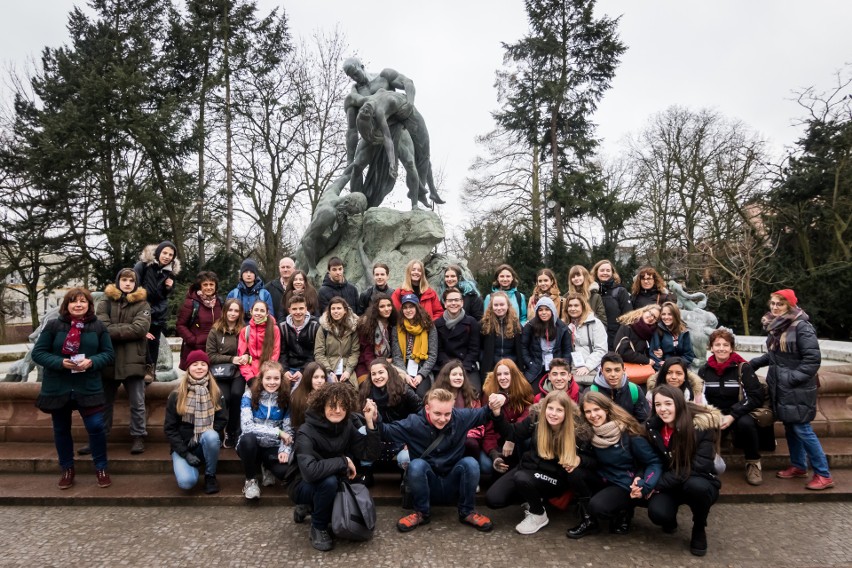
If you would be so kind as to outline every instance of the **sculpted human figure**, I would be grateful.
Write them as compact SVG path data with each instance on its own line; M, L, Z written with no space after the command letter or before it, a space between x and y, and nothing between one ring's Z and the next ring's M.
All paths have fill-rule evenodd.
M414 106L415 88L412 80L392 69L385 69L378 75L368 74L359 59L351 58L344 62L343 67L348 76L356 82L343 104L347 115L347 159L350 164L354 162L359 141L358 116L365 97L376 94L381 88L391 93L400 90L405 91L406 111L391 119L391 115L387 115L394 146L398 145L395 128L407 131L414 149L413 154L421 194L428 187L431 199L436 203L443 203L434 185L431 165L429 135L423 118ZM388 173L391 167L395 170L395 162L384 163L392 155L386 150L383 154L374 147L364 148L364 155L358 157L371 166L365 182L360 175L353 175L351 190L367 194L369 206L378 206L383 198L391 191L395 182L395 175ZM407 168L407 182L412 177ZM396 155L401 158L403 153L397 150ZM423 203L429 206L424 194ZM406 138L400 134L400 139Z
M301 258L297 259L299 267L304 267L310 277L314 277L317 272L316 262L335 247L343 234L343 229L350 217L364 212L368 207L366 197L361 193L350 193L342 197L340 195L342 189L350 179L349 172L351 168L347 168L344 174L325 190L317 205L310 224L301 240Z

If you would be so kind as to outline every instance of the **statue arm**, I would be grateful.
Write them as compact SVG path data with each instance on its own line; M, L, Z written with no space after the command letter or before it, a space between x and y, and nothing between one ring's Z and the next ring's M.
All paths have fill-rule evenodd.
M367 282L367 286L373 286L375 283L372 273L372 262L366 253L365 248L365 242L362 237L359 243L358 248L359 255L363 268L365 281Z
M382 110L377 110L374 118L378 123L382 131L383 137L383 143L388 160L389 174L391 178L396 178L397 163L393 141L385 114Z
M379 74L386 79L391 87L396 90L401 90L405 92L409 104L414 105L416 92L413 81L407 77L393 69L385 69Z

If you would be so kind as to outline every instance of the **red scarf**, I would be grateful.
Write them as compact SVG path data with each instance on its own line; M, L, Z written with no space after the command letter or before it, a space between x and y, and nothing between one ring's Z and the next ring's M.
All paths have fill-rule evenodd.
M71 319L70 327L62 347L62 353L66 355L77 355L79 352L81 344L81 333L85 325L84 319Z
M663 440L663 442L666 448L669 448L670 444L671 438L674 432L673 428L666 424L664 424L660 432Z
M722 376L727 368L733 365L748 362L736 352L732 352L729 358L725 362L721 363L716 361L715 355L710 356L707 361L707 365L715 371L717 375Z

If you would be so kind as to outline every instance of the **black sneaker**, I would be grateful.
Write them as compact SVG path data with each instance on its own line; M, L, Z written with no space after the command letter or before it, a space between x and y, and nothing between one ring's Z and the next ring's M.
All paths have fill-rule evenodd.
M131 446L130 453L136 455L144 453L145 449L144 439L140 435L133 438Z
M311 509L309 505L301 504L295 506L293 514L295 523L300 524L304 522L307 517L311 514Z
M205 481L203 490L205 494L214 494L219 492L220 488L217 479L215 475L205 475Z
M707 541L704 527L699 527L693 526L690 544L690 552L696 556L704 556L707 552Z
M93 452L92 451L89 445L85 445L83 446L77 450L77 454L80 455L89 455Z
M316 549L323 552L332 550L334 544L331 536L327 529L323 530L318 529L312 526L310 532L311 545Z

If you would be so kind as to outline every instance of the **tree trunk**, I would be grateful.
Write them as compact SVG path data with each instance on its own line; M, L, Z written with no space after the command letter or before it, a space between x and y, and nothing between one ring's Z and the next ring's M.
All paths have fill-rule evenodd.
M530 195L532 219L532 232L536 235L541 235L542 224L541 221L541 205L540 182L540 174L539 147L534 144L531 150L533 159L532 170L531 197Z
M225 167L226 181L226 195L227 201L225 251L229 258L233 244L233 219L234 213L232 171L232 139L231 116L231 101L229 33L229 21L227 0L225 0L225 4L223 28L223 53L224 63L225 97L224 103L225 107L226 153L226 163Z

